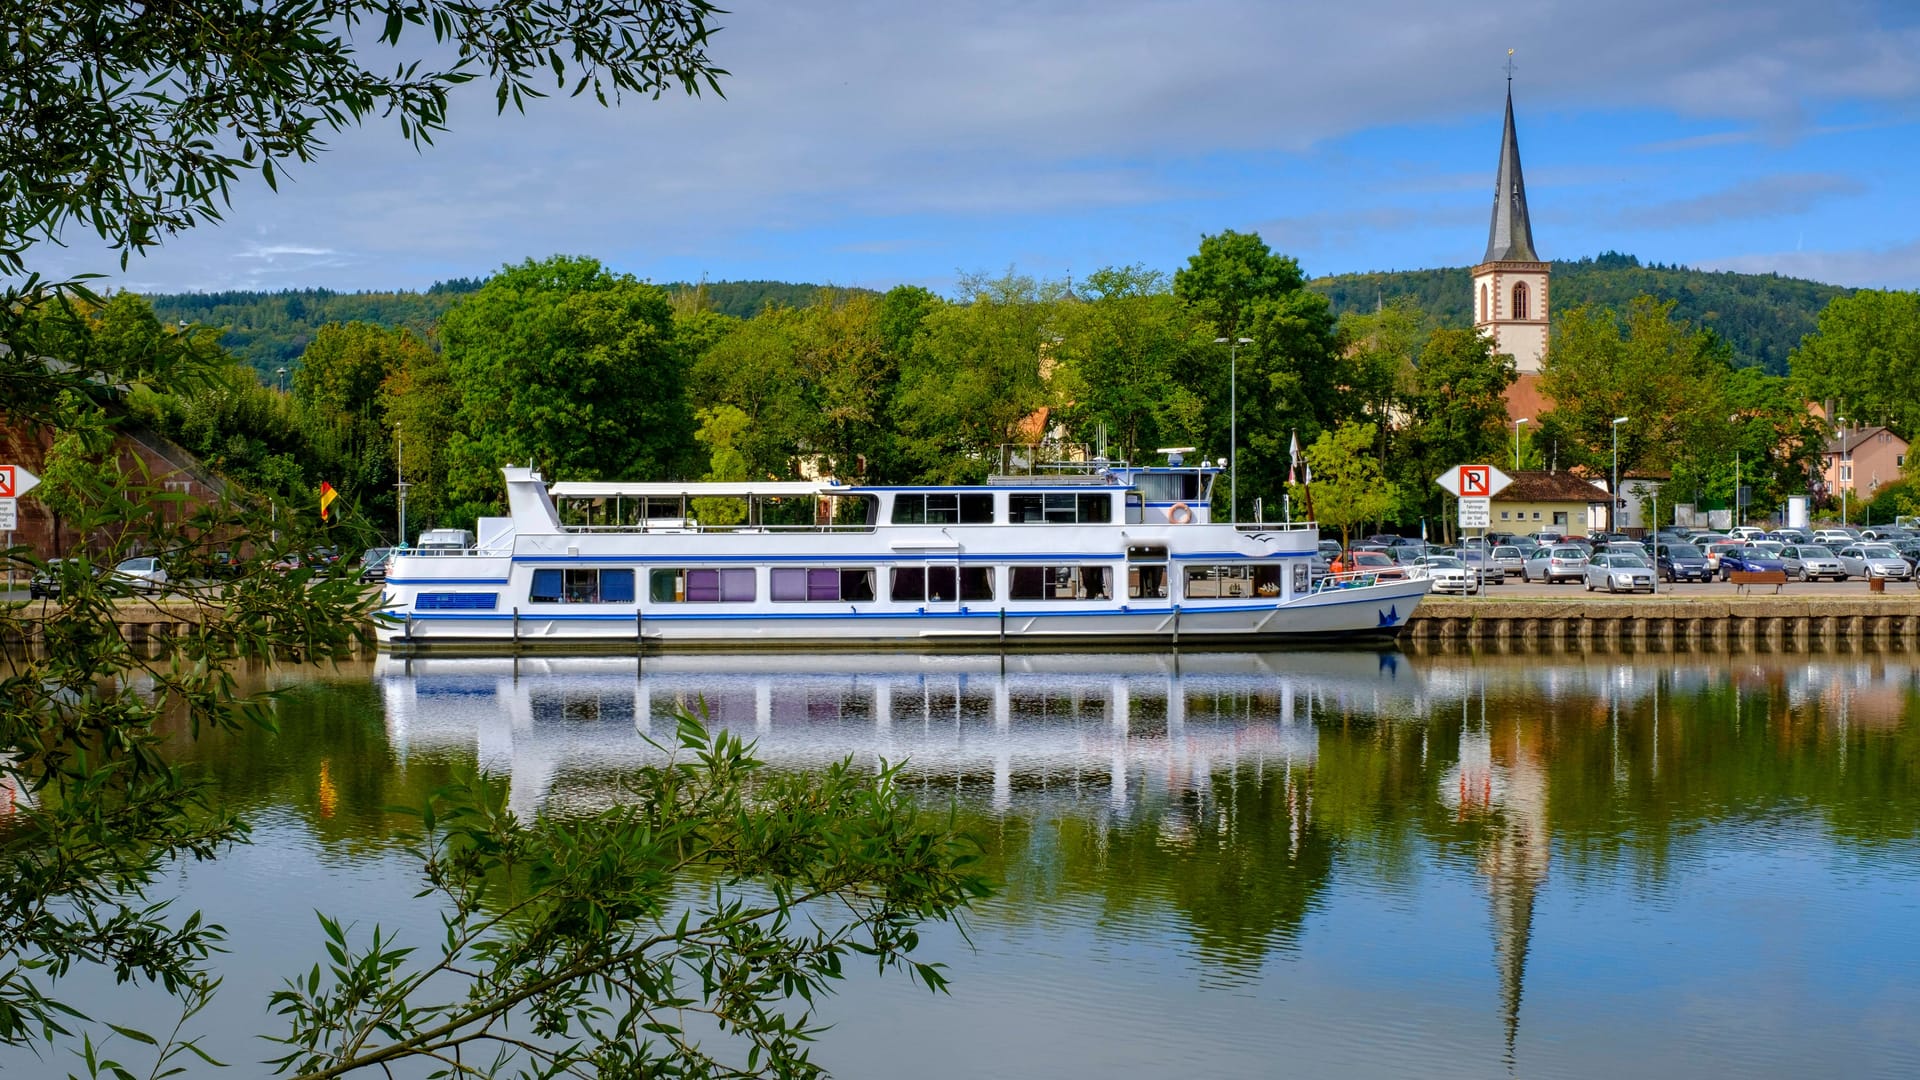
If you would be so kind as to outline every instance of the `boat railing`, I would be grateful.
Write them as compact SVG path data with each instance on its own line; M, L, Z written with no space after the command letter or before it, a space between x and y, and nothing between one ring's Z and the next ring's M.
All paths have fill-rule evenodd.
M723 525L676 521L672 524L561 525L561 532L568 534L619 535L632 534L674 534L735 533L770 534L861 534L874 532L877 526L868 524L792 525L782 524L750 524L744 523Z
M1293 522L1238 523L1234 527L1240 531L1253 533L1272 532L1318 531L1318 524L1313 521L1298 521Z
M1377 584L1427 578L1426 568L1417 566L1396 566L1391 568L1371 569L1322 574L1315 578L1312 593L1371 586Z

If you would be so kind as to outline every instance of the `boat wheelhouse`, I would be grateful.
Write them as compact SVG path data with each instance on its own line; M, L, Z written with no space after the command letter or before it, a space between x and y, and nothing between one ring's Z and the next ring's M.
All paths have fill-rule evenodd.
M1312 523L1215 524L1210 499L1218 468L1181 465L1177 457L1165 468L1096 461L1001 475L980 486L861 486L829 482L711 483L555 483L529 468L505 468L510 517L482 519L472 549L396 552L389 566L377 635L383 648L406 653L475 652L498 648L585 651L604 648L769 646L790 648L975 647L1039 644L1217 644L1392 635L1411 613L1430 585L1416 569L1373 575L1320 575L1312 567L1319 533Z

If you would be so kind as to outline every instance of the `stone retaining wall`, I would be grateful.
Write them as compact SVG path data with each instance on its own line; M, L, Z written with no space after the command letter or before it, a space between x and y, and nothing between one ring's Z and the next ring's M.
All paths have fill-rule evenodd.
M1845 597L1737 596L1672 598L1491 600L1471 598L1428 597L1405 624L1401 640L1413 643L1460 641L1571 645L1628 643L1643 647L1685 647L1689 645L1765 644L1786 646L1873 640L1920 646L1920 597Z

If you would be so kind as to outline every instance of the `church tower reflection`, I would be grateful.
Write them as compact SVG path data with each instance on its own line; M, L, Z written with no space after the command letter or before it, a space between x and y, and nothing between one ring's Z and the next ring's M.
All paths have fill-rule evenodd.
M1551 845L1544 723L1503 709L1489 719L1482 699L1476 719L1473 701L1463 698L1458 764L1442 779L1440 795L1462 819L1483 818L1487 830L1477 865L1487 885L1507 1063L1513 1065L1536 900L1548 879Z

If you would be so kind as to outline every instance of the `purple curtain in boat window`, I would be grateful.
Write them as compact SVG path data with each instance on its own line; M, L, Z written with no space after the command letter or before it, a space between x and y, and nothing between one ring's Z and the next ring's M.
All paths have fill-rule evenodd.
M719 599L725 602L752 602L755 598L755 572L751 569L730 569L720 571L720 594Z
M720 571L710 570L687 570L686 575L685 599L689 602L712 602L720 600Z
M796 568L775 568L770 571L770 581L771 599L775 601L805 601L808 597L808 571Z
M837 569L809 569L807 573L807 599L817 601L837 601L839 597L839 573Z

